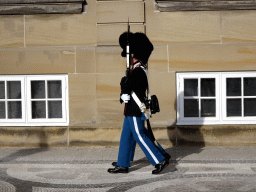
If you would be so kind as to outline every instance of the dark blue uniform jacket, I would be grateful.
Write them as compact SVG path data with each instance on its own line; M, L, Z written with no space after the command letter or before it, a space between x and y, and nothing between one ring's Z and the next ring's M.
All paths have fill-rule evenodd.
M144 103L146 98L146 92L148 85L147 77L145 72L144 71L141 67L136 67L131 73L126 83L122 82L124 81L124 77L121 81L121 87L122 93L120 94L124 94L123 93L131 95L131 93L133 90L140 100L140 101ZM131 96L131 97L128 103L125 107L124 115L127 116L133 116L140 117L142 114L137 104Z

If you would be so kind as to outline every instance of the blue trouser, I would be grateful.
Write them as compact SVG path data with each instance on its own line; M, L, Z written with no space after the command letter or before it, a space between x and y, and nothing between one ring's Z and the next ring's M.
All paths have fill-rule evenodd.
M130 161L133 161L134 157L135 150L136 146L136 142L134 138L132 136L131 141ZM161 153L162 155L166 154L166 152L158 142L157 141L158 146L156 146ZM147 129L143 130L145 131L145 133L150 140L153 141L153 139L151 135Z
M136 142L135 144L134 139L139 145L150 162L153 166L159 163L165 159L161 152L150 139L147 135L148 135L147 131L144 126L144 120L145 120L144 116L140 117L138 117L128 116L124 118L123 128L121 136L119 149L117 165L123 167L130 167L130 162L133 158Z

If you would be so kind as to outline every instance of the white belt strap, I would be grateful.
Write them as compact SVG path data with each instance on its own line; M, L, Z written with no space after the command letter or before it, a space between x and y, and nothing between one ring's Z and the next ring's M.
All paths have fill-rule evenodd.
M136 103L139 107L142 113L144 113L144 114L147 120L148 119L149 119L151 115L151 111L146 108L145 104L140 101L140 100L134 92L132 92L131 95Z
M147 120L148 119L151 117L151 110L146 108L145 104L140 101L136 94L135 94L132 90L131 95L136 103L139 107L142 113L144 113L144 114ZM148 82L148 74L146 69L142 66L141 65L141 63L139 63L135 65L134 68L139 67L141 67L142 68L146 75L147 79ZM147 97L149 101L151 101L151 97L149 89L149 85L148 84L147 91Z
M147 89L147 98L150 102L151 100L151 96L149 88L148 76L148 72L142 65L141 67L144 71L147 77L148 86Z

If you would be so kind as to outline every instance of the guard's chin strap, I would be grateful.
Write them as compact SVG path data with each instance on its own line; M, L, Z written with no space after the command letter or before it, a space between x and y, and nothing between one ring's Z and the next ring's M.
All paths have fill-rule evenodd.
M134 69L143 65L138 61L133 64L133 69Z
M140 61L136 61L133 65L133 69L137 68L138 67L142 67L144 69L148 68Z

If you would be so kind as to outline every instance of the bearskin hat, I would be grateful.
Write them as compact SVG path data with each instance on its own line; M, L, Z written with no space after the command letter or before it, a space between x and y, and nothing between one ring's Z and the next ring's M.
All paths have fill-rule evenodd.
M126 57L126 48L128 40L129 38L130 50L131 53L131 47L132 39L134 34L130 32L128 33L129 32L124 32L124 33L120 35L119 40L119 44L120 46L123 50L121 54L122 57Z
M147 63L152 51L153 51L154 48L152 44L148 38L144 33L128 33L126 32L122 34L121 35L119 39L119 43L122 49L123 49L122 54L121 52L122 57L126 57L126 52L127 38L129 38L130 49L130 53L135 55L134 56L134 57L142 61L142 63L146 64Z

